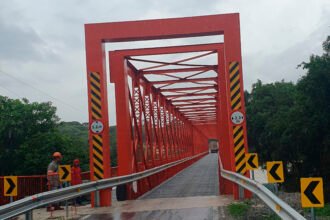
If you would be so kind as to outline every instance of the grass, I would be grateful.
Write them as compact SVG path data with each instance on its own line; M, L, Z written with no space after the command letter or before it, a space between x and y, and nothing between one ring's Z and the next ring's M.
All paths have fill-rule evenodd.
M250 203L248 202L236 202L228 205L228 210L231 216L236 217L246 216L248 211L250 207Z
M317 216L330 216L330 203L326 204L325 205L323 208L315 208L315 212Z
M330 203L326 203L328 204L325 204L323 208L315 208L314 207L315 211L316 216L324 216L329 217L330 215ZM310 213L311 211L311 209L309 208L305 208L303 209L304 213Z
M277 215L274 213L271 214L267 216L264 216L263 219L266 220L281 220L281 218Z

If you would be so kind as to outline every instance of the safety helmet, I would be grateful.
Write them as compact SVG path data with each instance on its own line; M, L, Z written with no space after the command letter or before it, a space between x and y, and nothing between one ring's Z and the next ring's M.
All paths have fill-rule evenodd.
M54 152L53 155L53 157L60 158L62 158L62 156L60 152Z
M75 164L79 164L80 163L79 159L76 159L72 162Z

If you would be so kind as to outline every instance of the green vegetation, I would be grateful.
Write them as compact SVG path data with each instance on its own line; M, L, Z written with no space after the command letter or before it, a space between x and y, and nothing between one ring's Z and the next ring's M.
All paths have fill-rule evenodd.
M314 208L315 210L315 215L317 216L326 217L330 217L330 203L326 203L324 207L322 208ZM303 208L303 213L304 211L305 216L309 215L311 211L311 208Z
M281 220L281 219L277 214L273 213L266 216L263 216L262 219L265 220Z
M259 153L260 158L263 162L271 160L280 160L284 161L285 166L291 166L291 171L289 172L285 169L286 180L284 184L285 189L290 191L299 191L299 177L319 176L323 177L324 182L326 198L329 202L330 192L330 148L330 119L329 115L330 111L330 35L323 45L324 53L320 56L316 55L312 55L308 62L301 63L300 67L307 70L307 74L299 79L296 84L282 81L269 84L264 84L260 81L254 84L251 93L245 92L249 145L252 151L254 150Z
M236 217L247 216L247 213L250 207L250 203L246 202L236 202L228 205L228 209L229 213L231 216Z
M328 203L329 204L324 204L326 205L322 208L315 208L315 212L317 216L328 216L329 218L330 214L330 204Z
M10 99L6 97L0 96L0 167L0 176L7 175L21 175L46 174L46 168L51 159L51 156L54 151L60 151L63 155L63 164L71 164L75 158L80 158L82 169L86 171L89 167L88 132L88 123L82 124L78 122L59 122L59 118L56 115L56 108L50 102L44 103L30 103L27 99L19 100ZM117 162L116 157L116 131L115 127L110 127L111 142L112 166L116 166Z

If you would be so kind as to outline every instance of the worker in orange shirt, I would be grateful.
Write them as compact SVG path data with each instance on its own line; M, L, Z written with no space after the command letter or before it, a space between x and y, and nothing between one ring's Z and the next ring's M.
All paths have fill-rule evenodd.
M75 159L73 162L73 165L71 169L71 185L77 185L82 183L81 172L80 163L79 159ZM81 197L77 197L75 201L77 203L75 204L81 205L81 201L82 199Z
M49 164L47 170L47 177L49 190L55 190L61 188L61 183L59 177L58 171L59 165L62 159L62 156L60 152L54 152L52 157L53 159ZM63 210L65 209L61 208L59 204L55 204L54 206L51 205L47 207L47 211L59 210Z

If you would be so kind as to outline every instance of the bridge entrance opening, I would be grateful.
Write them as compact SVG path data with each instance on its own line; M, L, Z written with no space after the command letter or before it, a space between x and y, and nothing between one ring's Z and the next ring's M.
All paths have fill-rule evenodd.
M208 140L209 152L212 153L218 153L219 149L219 143L217 139L210 139Z

